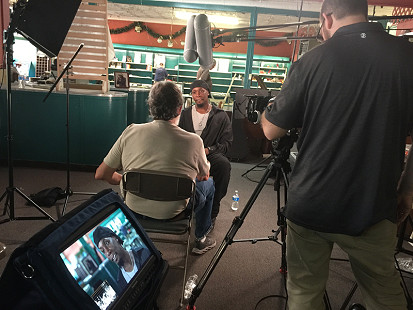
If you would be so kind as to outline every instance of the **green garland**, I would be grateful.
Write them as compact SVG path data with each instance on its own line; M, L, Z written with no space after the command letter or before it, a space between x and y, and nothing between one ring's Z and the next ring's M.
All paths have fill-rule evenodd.
M114 29L110 29L110 34L119 34L127 32L133 29L137 32L145 31L154 38L163 40L164 39L168 39L172 40L180 36L186 32L186 26L174 33L170 35L164 35L157 33L151 29L142 22L138 21L139 22L134 22L126 26L119 28ZM276 46L283 41L275 40L266 40L264 41L256 41L256 44L266 47ZM241 32L237 31L239 32L234 32L230 35L226 36L234 39L230 42L235 42L239 39L245 38L249 37L247 32Z
M133 29L137 32L146 31L150 35L155 38L168 39L174 39L180 36L186 32L186 26L183 27L183 28L176 32L170 35L164 35L157 33L151 29L143 23L138 21L139 22L134 22L124 27L114 29L110 29L110 33L113 34L119 34L127 32Z

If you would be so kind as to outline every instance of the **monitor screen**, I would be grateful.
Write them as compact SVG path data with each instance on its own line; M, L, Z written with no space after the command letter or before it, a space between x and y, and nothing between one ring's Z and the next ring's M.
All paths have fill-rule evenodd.
M24 244L14 251L0 279L1 296L8 296L0 300L0 309L48 309L71 310L75 309L94 310L146 309L154 304L168 270L168 265L154 245L132 212L124 203L122 198L111 189L105 189L90 198L58 220L48 225L34 235Z
M143 279L148 277L140 274L150 272L151 250L145 242L145 238L140 235L132 222L121 208L112 208L114 209L95 225L87 227L78 238L60 250L60 256L65 266L79 286L84 290L101 310L114 309L117 303L134 282L142 284ZM144 285L139 285L144 289Z

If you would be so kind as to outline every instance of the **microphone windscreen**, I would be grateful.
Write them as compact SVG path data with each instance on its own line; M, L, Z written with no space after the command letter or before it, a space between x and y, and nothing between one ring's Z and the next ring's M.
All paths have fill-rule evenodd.
M195 17L194 24L196 43L197 47L197 51L199 59L199 63L201 67L208 69L212 66L213 62L212 43L212 38L211 34L210 25L208 18L205 14L200 14Z
M195 62L198 57L196 40L195 36L194 25L194 20L196 15L192 15L189 19L187 23L185 39L185 42L183 55L185 60L190 63Z

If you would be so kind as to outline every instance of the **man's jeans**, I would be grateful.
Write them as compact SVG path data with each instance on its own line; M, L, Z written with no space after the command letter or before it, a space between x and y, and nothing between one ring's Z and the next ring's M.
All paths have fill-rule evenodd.
M214 179L210 178L206 181L200 181L196 180L196 194L195 199L196 203L194 209L196 224L195 231L195 235L196 239L202 239L209 231L211 227L211 213L213 202L215 189L213 180Z

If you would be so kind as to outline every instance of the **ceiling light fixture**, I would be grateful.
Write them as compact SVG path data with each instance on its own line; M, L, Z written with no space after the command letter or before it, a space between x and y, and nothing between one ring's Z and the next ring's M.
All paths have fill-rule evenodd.
M229 16L215 15L205 14L208 16L208 20L213 23L216 23L230 25L238 25L240 20L236 17ZM175 11L175 17L179 18L180 19L187 20L193 15L198 15L197 13L181 11Z

